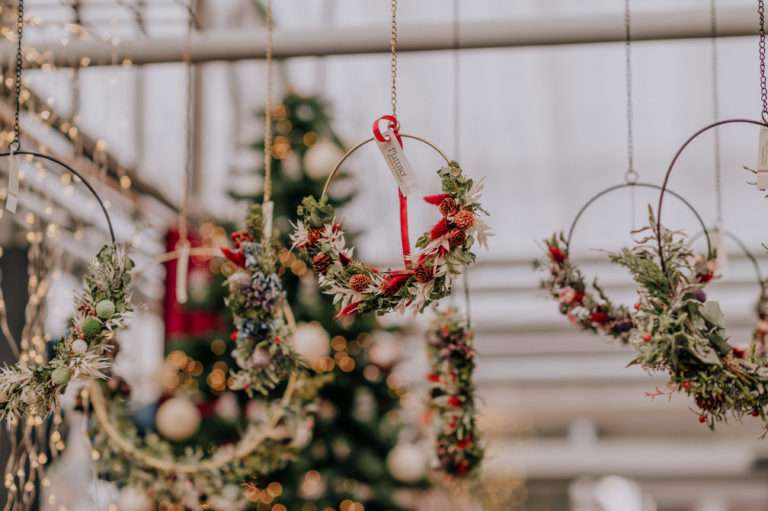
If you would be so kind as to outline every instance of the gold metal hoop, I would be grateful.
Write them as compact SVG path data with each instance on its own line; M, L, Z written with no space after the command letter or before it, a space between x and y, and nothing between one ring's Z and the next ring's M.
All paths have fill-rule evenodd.
M269 436L268 431L275 428L283 417L296 389L297 375L294 371L290 377L284 393L280 401L280 408L276 414L272 415L268 424L262 425L258 433L238 442L232 452L227 456L207 458L196 463L178 462L174 460L151 455L139 448L132 442L126 439L112 422L107 407L107 400L102 390L101 383L92 380L87 389L95 416L101 428L117 448L142 465L163 472L189 475L204 472L212 472L250 456ZM296 327L295 317L290 306L286 303L283 308L283 316L291 331L295 333ZM167 253L162 256L170 256L174 253ZM171 260L175 257L169 257L165 260Z
M328 190L333 179L337 174L344 163L353 153L369 143L375 140L375 138L371 137L357 144L348 150L340 159L336 164L330 173L324 185L321 196L321 200L327 197ZM400 134L401 137L419 141L435 150L448 164L451 161L445 153L438 146L426 139L415 135L407 134Z

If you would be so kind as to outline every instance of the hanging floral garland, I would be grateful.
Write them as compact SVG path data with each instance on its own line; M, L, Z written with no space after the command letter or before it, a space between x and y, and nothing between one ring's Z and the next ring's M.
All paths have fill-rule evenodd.
M236 344L233 356L241 370L232 374L234 390L244 389L250 396L253 391L265 394L272 390L291 375L303 369L305 365L290 343L286 342L290 334L284 313L286 298L275 264L274 247L270 247L271 240L263 240L263 217L259 205L253 207L246 222L246 229L233 234L235 249L223 249L224 256L233 264L226 281L229 292L226 302L234 317L235 329L230 337Z
M55 354L47 363L33 366L22 360L11 366L0 368L0 419L7 420L31 416L46 417L54 410L59 397L66 389L70 381L81 379L104 379L109 374L112 364L116 333L124 326L126 318L131 309L129 292L133 263L122 246L109 244L103 247L90 264L84 280L84 289L76 298L74 311L66 336L56 345Z
M670 388L694 397L700 421L712 427L732 416L740 418L747 414L757 416L766 421L765 407L768 403L768 361L757 355L756 350L731 346L726 338L722 312L718 303L707 299L694 256L684 235L658 226L651 211L650 226L637 232L644 237L633 246L611 256L613 261L626 267L632 274L638 286L639 300L634 318L635 326L629 341L638 353L632 362L648 370L668 372ZM662 267L660 253L665 263Z
M479 468L484 456L484 450L477 431L473 375L475 366L474 333L468 328L465 320L458 315L454 308L442 312L436 311L437 316L427 335L428 358L430 363L431 371L427 376L429 384L429 407L433 414L432 418L436 433L436 447L437 467L449 476L464 477L473 473Z
M442 193L425 197L426 202L438 208L441 218L430 230L419 237L415 245L422 251L416 256L415 267L399 270L381 271L353 257L353 249L346 246L344 231L336 219L336 212L323 196L319 201L311 196L305 198L297 210L299 219L291 236L293 245L317 273L320 288L332 297L340 317L372 311L382 314L411 307L420 312L430 304L447 296L451 292L453 279L476 260L472 249L476 241L482 246L486 246L490 231L479 214L486 214L479 201L483 186L482 181L475 181L464 176L458 163L452 162L437 171L442 183Z

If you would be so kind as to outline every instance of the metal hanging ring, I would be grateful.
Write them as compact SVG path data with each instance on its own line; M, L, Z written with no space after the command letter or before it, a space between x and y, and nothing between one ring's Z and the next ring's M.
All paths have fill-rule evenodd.
M627 171L626 171L624 176L625 180L625 183L629 185L633 185L637 183L639 178L639 174L635 169L631 169Z
M714 122L698 130L683 143L676 152L667 169L661 188L656 215L656 229L657 249L660 261L661 270L666 273L666 263L663 253L663 246L661 234L662 220L662 212L664 197L668 189L669 180L677 162L684 151L693 141L701 135L717 127L730 124L745 124L758 126L768 128L768 121L763 122L750 119L735 118ZM765 119L766 114L762 113Z
M84 178L82 174L77 171L69 165L51 156L33 151L8 151L4 152L0 152L0 157L21 156L29 156L46 160L62 167L79 178L96 200L105 218L112 245L116 244L116 238L111 218L103 201L92 185Z
M566 249L570 250L570 246L573 234L580 219L589 207L602 197L616 190L627 188L647 188L651 189L662 190L661 186L650 183L634 182L632 183L624 183L612 186L599 192L587 201L581 208L576 215L570 227L566 241ZM702 234L706 237L707 247L707 251L710 258L714 255L710 239L709 233L701 216L694 206L685 198L679 194L671 190L665 190L671 195L676 198L682 203L691 211L702 228Z
M367 144L375 140L373 136L357 144L348 150L338 161L328 176L324 185L321 196L321 200L327 198L328 190L332 181L339 171L341 167L352 154ZM436 145L424 138L414 135L401 133L400 136L406 138L418 141L432 148L449 164L451 161L445 153Z

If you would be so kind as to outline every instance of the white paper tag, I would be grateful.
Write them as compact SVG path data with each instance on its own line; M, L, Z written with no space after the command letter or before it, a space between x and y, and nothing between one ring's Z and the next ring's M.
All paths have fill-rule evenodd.
M262 207L263 225L263 243L271 243L273 222L273 209L274 203L271 201L265 203Z
M188 273L190 253L190 246L189 241L185 240L179 244L176 271L176 299L179 304L185 304L188 300Z
M718 271L721 274L725 272L728 262L728 252L726 244L726 237L720 227L716 226L711 232L711 241L713 248L716 252L716 259Z
M18 205L19 187L19 171L17 158L13 151L11 151L9 157L9 177L8 188L5 203L5 209L12 213L16 213Z
M389 167L396 182L402 194L406 196L415 189L415 182L413 170L405 155L403 150L398 142L394 131L391 128L383 133L385 141L381 141L376 138L377 144Z
M760 129L759 140L758 156L756 170L757 186L759 190L763 191L768 190L768 128L763 127Z

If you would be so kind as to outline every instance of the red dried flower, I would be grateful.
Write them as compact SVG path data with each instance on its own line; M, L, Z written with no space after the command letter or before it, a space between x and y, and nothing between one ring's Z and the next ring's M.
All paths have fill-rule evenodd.
M385 295L389 295L395 293L413 274L413 270L403 270L399 271L391 272L383 282L381 286L381 292Z
M450 194L446 193L440 193L442 194L437 194L425 196L424 201L428 203L436 206L440 206L445 199L450 198Z
M239 250L233 250L227 247L222 247L221 250L223 256L236 265L240 267L245 267L245 256L243 252Z
M449 229L448 221L444 218L443 218L435 224L432 228L430 232L430 239L433 240L439 238L447 233Z
M606 323L610 319L608 315L604 312L600 310L593 312L590 316L590 320L595 323L601 324Z
M447 402L450 406L457 407L457 408L461 406L462 405L462 401L460 397L455 395L451 395L450 397L449 395Z
M558 264L562 264L567 259L567 255L560 248L555 245L549 245L548 249L551 260Z

